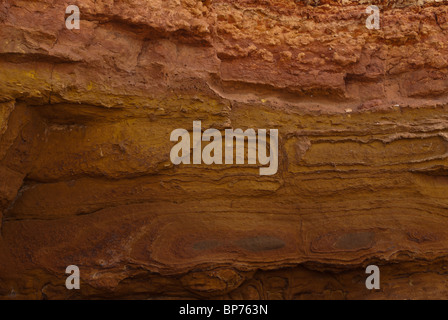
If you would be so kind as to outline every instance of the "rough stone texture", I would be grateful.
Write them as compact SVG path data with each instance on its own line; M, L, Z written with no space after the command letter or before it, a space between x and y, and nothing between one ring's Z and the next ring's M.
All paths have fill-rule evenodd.
M445 1L404 1L178 0L78 0L82 18L80 31L65 29L65 2L53 0L0 0L0 202L0 299L114 298L212 298L319 299L446 298L448 294L448 77L448 7ZM202 128L278 128L280 137L279 168L277 175L259 177L258 168L249 165L173 166L170 161L170 132L177 128L191 129L193 120L202 120ZM368 291L365 287L365 267L372 263L381 267L381 290ZM81 291L65 289L65 267L74 264L81 268ZM365 8L372 3L381 8L381 30L367 30Z

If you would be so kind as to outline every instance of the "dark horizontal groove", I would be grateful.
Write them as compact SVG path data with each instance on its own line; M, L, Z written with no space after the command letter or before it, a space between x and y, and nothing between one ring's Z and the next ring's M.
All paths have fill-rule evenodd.
M12 52L8 53L0 53L0 59L1 59L7 62L14 63L40 62L55 63L61 64L64 63L68 63L72 64L79 63L83 63L82 61L78 61L67 59L60 57L42 53L19 53Z

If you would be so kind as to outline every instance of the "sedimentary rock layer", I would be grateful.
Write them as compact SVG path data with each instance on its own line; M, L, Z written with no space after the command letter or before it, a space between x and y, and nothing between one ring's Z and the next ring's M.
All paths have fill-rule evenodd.
M0 10L0 299L119 298L311 299L446 298L448 291L448 7L444 1L328 1L136 0L132 1L80 0L70 3L48 0L2 0ZM194 120L202 122L202 130L236 128L279 129L279 171L273 176L261 176L254 165L172 165L170 133L177 128L191 129ZM65 267L76 264L81 269L81 291L65 289ZM377 264L381 271L381 290L366 290L365 266ZM80 30L67 30L65 8L75 3L81 11ZM373 4L380 8L380 29L366 29L366 7Z

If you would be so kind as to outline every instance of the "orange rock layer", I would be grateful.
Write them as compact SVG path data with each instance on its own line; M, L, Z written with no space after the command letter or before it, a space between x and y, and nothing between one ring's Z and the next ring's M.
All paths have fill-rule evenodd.
M82 16L79 31L65 28L66 2L47 0L2 0L0 6L0 299L124 298L305 299L404 299L447 298L448 290L448 8L446 1L252 0L136 0L132 1L76 0ZM279 170L274 176L261 176L252 165L173 165L170 160L170 133L177 128L191 129L194 120L200 120L203 128L279 129ZM81 269L81 290L65 289L65 267L76 264ZM373 263L381 269L381 290L367 290L365 268ZM365 27L366 7L372 3L380 8L380 30Z

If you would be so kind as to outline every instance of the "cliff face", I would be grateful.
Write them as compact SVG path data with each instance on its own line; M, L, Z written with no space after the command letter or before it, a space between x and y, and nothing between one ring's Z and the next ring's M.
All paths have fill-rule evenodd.
M126 0L76 0L81 13L80 29L68 30L65 25L67 2L51 0L1 0L0 9L0 298L266 298L270 299L343 298L445 298L448 294L448 77L448 6L442 1L390 1ZM248 165L172 165L170 133L177 128L191 129L197 119L203 128L279 129L279 166L276 175L260 176L256 167ZM372 263L381 269L381 290L368 291L365 286L365 268ZM65 289L65 267L76 264L81 269L81 291ZM367 5L376 4L380 9L380 30L365 28Z

